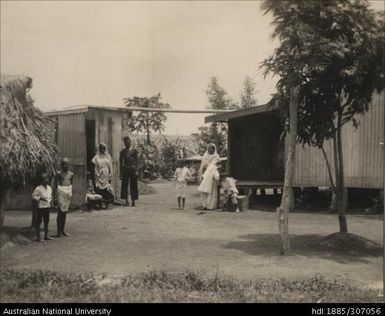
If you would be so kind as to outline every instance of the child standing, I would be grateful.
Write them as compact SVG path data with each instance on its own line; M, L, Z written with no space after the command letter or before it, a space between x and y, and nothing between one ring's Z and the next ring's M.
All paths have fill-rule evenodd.
M55 180L55 186L58 204L57 221L57 235L54 237L61 237L61 235L66 237L70 236L64 231L66 220L66 216L69 209L70 202L72 195L73 173L69 171L70 162L68 158L63 158L61 162L61 167L62 171L57 174Z
M179 161L178 166L174 174L175 183L176 189L176 194L179 208L185 210L186 192L187 182L191 177L191 173L189 169L187 167L187 163L182 161Z
M41 178L40 185L37 186L32 194L32 198L38 203L38 208L37 213L36 224L37 240L38 242L42 241L40 234L40 227L43 220L44 222L44 232L45 236L44 240L50 240L54 239L48 236L48 232L49 216L51 206L52 196L52 189L49 183L50 181L48 173L42 173Z

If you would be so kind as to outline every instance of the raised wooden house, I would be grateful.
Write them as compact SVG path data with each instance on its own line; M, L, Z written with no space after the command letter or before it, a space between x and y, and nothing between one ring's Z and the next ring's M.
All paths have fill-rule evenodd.
M277 114L277 108L264 105L206 117L205 122L228 122L228 159L227 172L238 180L237 186L253 189L260 188L279 188L283 186L285 153L285 142L280 138L283 128ZM356 129L350 124L346 124L343 129L343 150L345 165L345 183L347 188L360 188L383 189L384 178L384 93L373 95L372 103L368 112L357 117L360 126ZM326 187L330 186L325 160L320 149L308 146L296 145L296 161L294 185L298 187ZM324 144L330 162L333 169L332 148L331 140Z

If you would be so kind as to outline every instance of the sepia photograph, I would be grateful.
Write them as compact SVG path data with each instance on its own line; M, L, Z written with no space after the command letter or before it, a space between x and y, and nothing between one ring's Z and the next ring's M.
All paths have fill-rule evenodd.
M270 303L278 306L307 304L307 315L383 315L384 289L384 236L385 8L382 0L275 0L241 1L23 1L1 0L0 172L0 315L117 315L114 303ZM364 302L363 309L348 306Z

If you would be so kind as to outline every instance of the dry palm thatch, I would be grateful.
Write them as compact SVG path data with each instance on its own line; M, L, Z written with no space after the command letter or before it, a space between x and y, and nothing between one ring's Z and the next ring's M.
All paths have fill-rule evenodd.
M0 185L1 190L6 188L23 186L29 182L36 174L39 170L43 170L52 174L55 170L55 161L57 148L49 134L47 129L49 125L49 119L43 116L42 112L33 106L33 101L28 93L32 85L32 79L25 76L19 76L1 75L0 96L1 96L0 119Z

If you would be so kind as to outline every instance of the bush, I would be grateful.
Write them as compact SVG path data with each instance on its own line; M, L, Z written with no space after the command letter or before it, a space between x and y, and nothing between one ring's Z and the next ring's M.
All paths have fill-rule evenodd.
M174 172L177 167L177 163L178 159L182 159L188 156L189 152L187 148L181 144L181 142L179 138L176 139L175 143L170 142L166 137L160 148L162 158L162 162L160 170L160 175L164 178L169 178L173 176Z
M157 147L152 144L148 144L144 141L138 140L136 147L138 151L139 169L139 178L144 178L155 179L159 177L159 171L162 167L163 161L160 153Z
M172 177L176 169L178 160L194 154L193 150L186 147L178 137L175 141L170 141L168 138L164 137L163 141L157 144L153 143L149 145L144 139L137 139L137 148L139 156L139 174L140 178L156 179L160 176L163 178L168 178Z

